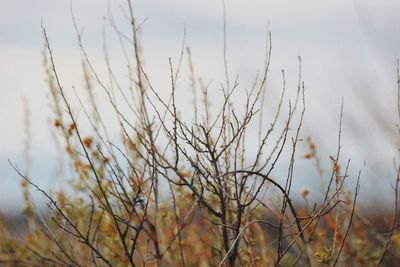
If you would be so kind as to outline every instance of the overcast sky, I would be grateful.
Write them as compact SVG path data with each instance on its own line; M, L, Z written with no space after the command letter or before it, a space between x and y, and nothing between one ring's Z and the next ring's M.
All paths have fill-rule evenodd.
M323 150L324 162L329 166L328 155L334 154L337 135L337 124L342 96L345 104L344 121L344 154L352 159L355 171L367 162L366 175L370 182L364 185L365 191L378 190L390 190L389 184L393 174L391 162L396 155L396 145L400 144L392 135L396 121L396 83L395 62L400 56L400 2L395 0L279 1L252 1L226 0L228 54L229 68L232 78L238 73L243 85L248 86L258 70L262 69L267 28L272 32L272 61L269 86L278 90L281 82L280 70L285 68L289 87L295 89L298 69L298 56L302 57L302 69L307 91L307 113L303 136L311 136ZM21 194L18 187L19 180L7 162L8 158L21 166L23 162L23 147L25 136L23 98L27 100L32 133L31 174L37 182L47 188L53 184L55 159L54 144L51 140L49 121L52 117L48 103L42 57L43 40L41 33L41 22L47 28L64 85L67 89L81 82L79 51L71 17L70 0L0 0L0 212L12 209L21 204ZM204 77L218 81L223 79L222 40L222 1L144 0L134 2L134 11L139 21L144 21L142 39L145 62L151 77L157 77L157 83L162 85L168 78L168 58L177 59L180 52L184 26L187 32L186 45L191 47L196 70ZM107 0L72 1L73 10L78 22L84 29L84 39L85 45L95 63L102 64L102 29L105 17L109 16ZM125 1L112 1L111 9L122 29L128 30L128 24L124 19L120 8L126 6ZM115 63L117 69L124 67L120 51L115 51ZM111 40L110 52L114 52Z

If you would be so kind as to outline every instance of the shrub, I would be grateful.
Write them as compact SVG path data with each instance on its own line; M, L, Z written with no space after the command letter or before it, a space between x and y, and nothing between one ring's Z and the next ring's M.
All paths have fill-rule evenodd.
M222 92L222 104L217 111L210 108L209 87L202 83L198 84L191 60L190 49L183 51L177 67L170 62L170 93L167 99L163 99L150 80L142 63L137 27L129 0L131 35L127 43L132 46L134 64L128 66L130 85L124 89L115 77L112 67L108 69L113 85L107 85L95 71L82 43L80 33L77 29L89 101L82 106L93 133L86 135L60 79L45 27L43 31L45 46L44 59L54 114L54 127L65 143L65 151L73 169L73 178L68 181L68 189L51 194L38 187L30 178L13 166L22 178L25 195L26 214L30 222L30 229L24 238L19 239L7 232L4 226L0 241L0 262L6 266L271 266L318 266L377 265L389 262L398 256L393 250L399 246L396 213L389 237L377 238L366 220L359 213L356 206L361 169L357 178L357 185L352 194L343 187L348 177L350 162L341 160L341 112L336 156L331 157L332 165L321 204L309 205L307 189L302 195L307 205L301 205L293 201L292 185L297 148L302 140L301 128L305 111L305 97L304 86L300 74L295 96L285 111L286 95L285 75L282 71L283 84L275 115L266 123L262 113L271 51L270 44L263 73L246 93L242 113L232 99L239 87L238 80L231 82L225 68L226 80L219 88ZM192 121L186 119L180 114L177 98L177 81L182 59L186 55L188 59L191 84L194 98ZM120 141L111 141L108 130L92 91L94 85L101 88L112 107L120 127ZM47 198L51 212L47 218L38 217L29 193L29 186L37 189ZM315 161L320 168L316 145L308 138L309 153L303 157ZM279 161L288 167L284 179L274 179L272 175ZM116 93L129 108L129 117L122 109L116 97ZM249 143L258 145L255 150L248 147ZM255 128L258 132L258 141L254 136ZM128 37L117 30L121 38Z

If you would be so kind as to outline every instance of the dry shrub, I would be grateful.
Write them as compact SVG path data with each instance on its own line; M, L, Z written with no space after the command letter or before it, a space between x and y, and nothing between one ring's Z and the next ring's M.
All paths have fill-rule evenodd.
M62 139L74 177L68 181L68 189L51 194L41 189L24 173L15 168L23 179L26 204L26 215L30 221L30 229L24 238L16 238L3 228L0 240L0 260L4 266L272 266L350 266L360 266L386 264L398 257L399 237L397 230L397 204L393 225L388 237L377 237L356 209L356 202L359 190L360 170L355 190L350 194L344 187L351 161L341 160L341 112L336 155L330 157L332 165L328 179L324 179L316 145L308 138L309 152L303 158L315 161L324 191L324 197L319 205L310 203L308 190L301 193L306 205L294 204L292 188L297 147L302 140L301 128L305 111L305 95L300 73L295 95L285 111L287 101L285 75L282 71L283 84L275 113L271 121L266 121L262 114L271 50L270 41L263 73L257 77L242 103L243 112L238 112L238 104L231 100L240 86L237 80L231 81L228 76L226 55L224 51L226 82L217 88L222 91L222 104L217 111L210 108L209 86L197 82L189 49L182 51L182 57L176 67L170 59L170 93L168 99L163 99L151 82L142 63L137 27L131 4L128 0L131 26L130 36L114 28L125 44L130 46L133 57L128 59L129 87L120 86L109 64L108 69L113 85L109 85L97 74L88 57L78 30L77 34L82 56L82 65L89 102L80 104L92 129L91 134L83 134L80 121L60 80L45 27L43 31L45 45L44 62L51 95L55 130ZM177 99L177 82L182 60L187 57L189 63L190 83L195 101L193 105L193 118L190 122L181 116ZM120 126L120 141L111 141L107 123L100 114L101 106L96 102L93 92L94 87L101 89L111 105ZM37 189L48 199L51 212L45 219L38 216L29 194L29 186ZM274 179L272 174L278 162L288 167L284 179ZM116 93L129 108L129 117L119 106ZM256 150L248 151L247 144L259 142ZM258 140L254 136L254 128L258 129ZM270 195L276 201L268 201Z

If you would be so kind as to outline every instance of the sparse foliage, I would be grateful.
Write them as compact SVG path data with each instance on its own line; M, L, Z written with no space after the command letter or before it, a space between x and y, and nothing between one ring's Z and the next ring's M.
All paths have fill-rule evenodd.
M26 202L26 215L32 223L28 233L21 239L15 238L2 227L0 242L0 262L5 266L293 266L377 266L398 258L399 239L398 176L395 185L396 203L392 228L388 238L377 238L359 213L356 205L362 171L358 173L356 188L351 192L344 186L349 177L350 160L341 159L341 127L343 104L338 123L338 141L336 155L329 157L332 164L330 171L323 172L316 145L307 138L308 153L302 157L296 152L303 139L302 125L306 110L305 88L301 75L301 59L299 59L299 79L294 98L289 100L283 70L281 91L274 117L268 122L262 114L271 53L271 34L269 39L266 62L262 74L257 77L242 103L234 103L233 97L241 87L237 79L230 80L226 55L226 41L224 37L224 62L226 81L216 88L205 84L195 74L190 49L184 47L176 67L170 58L170 96L165 100L153 85L144 67L138 33L140 29L133 16L132 3L128 1L128 14L131 25L130 34L123 33L111 22L124 47L128 45L132 56L127 55L129 86L125 89L117 79L106 55L110 84L98 75L86 52L78 26L74 23L82 56L83 76L90 101L79 103L92 129L91 134L84 134L76 110L61 81L48 35L43 26L44 61L54 117L54 127L63 142L74 175L68 182L68 188L52 194L38 187L28 174L11 165L23 179L22 185ZM295 161L299 158L314 160L320 177L324 195L321 203L314 204L309 201L310 190L303 191L304 205L294 201L292 186L295 173ZM177 82L184 60L188 60L189 78L194 100L192 121L180 114ZM93 87L100 88L110 103L118 121L120 138L117 142L111 138L93 91ZM46 219L38 216L29 193L29 187L38 190L47 198L51 212ZM221 90L223 104L215 111L210 105L209 90ZM288 166L284 177L274 177L274 171L278 163ZM248 144L257 142L253 135L255 127L258 132L258 145L255 151L248 149ZM129 116L121 109L119 99L128 106Z

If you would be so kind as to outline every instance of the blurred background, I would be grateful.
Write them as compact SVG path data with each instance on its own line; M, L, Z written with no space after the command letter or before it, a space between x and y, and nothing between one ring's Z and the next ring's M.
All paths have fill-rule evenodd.
M229 75L232 80L238 73L240 85L249 89L257 72L263 67L268 29L272 34L272 53L266 103L276 103L282 85L281 70L285 69L288 90L294 92L297 86L298 72L298 56L302 57L302 74L306 90L306 114L302 137L310 136L317 146L323 168L328 171L331 165L329 156L336 153L340 110L343 98L344 104L342 140L344 161L351 158L349 189L354 183L355 175L365 162L360 195L363 204L391 208L393 200L393 188L396 173L393 164L400 144L395 127L397 121L397 85L396 60L400 58L400 2L395 0L279 1L252 1L226 0L227 52ZM8 160L23 168L28 167L31 178L46 190L54 190L62 178L57 176L57 153L52 136L54 132L42 56L43 46L41 23L46 27L64 88L79 87L83 82L80 53L71 14L71 0L6 1L0 0L0 210L2 214L22 214L21 180L9 165ZM179 59L185 30L187 46L191 47L196 73L207 81L224 82L223 63L223 6L221 1L141 0L134 1L134 12L139 22L143 22L141 37L145 66L159 91L169 90L169 56L175 63ZM108 20L112 16L123 31L129 32L129 23L126 19L126 1L72 1L72 9L78 23L83 29L83 42L94 65L99 67L99 73L105 72L103 29L106 28L107 45L113 67L124 75L126 66L123 55ZM296 193L319 182L318 174L311 162L301 157L307 152L307 143L301 143L297 159ZM188 68L186 59L182 68ZM210 93L221 94L216 90Z

